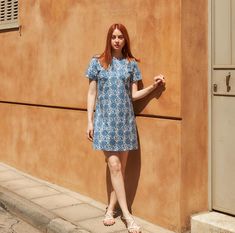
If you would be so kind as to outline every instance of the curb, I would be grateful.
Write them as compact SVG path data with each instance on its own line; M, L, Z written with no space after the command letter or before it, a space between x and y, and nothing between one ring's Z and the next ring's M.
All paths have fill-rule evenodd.
M51 212L34 203L33 203L26 199L1 186L0 187L0 206L6 210L18 216L36 228L44 233L91 233L91 232L81 228L79 226L75 225Z

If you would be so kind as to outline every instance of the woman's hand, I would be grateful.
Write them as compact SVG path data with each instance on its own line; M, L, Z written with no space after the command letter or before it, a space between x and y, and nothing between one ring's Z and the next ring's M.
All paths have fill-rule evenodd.
M86 131L87 135L87 138L91 141L93 141L94 130L93 123L91 122L89 122L87 128L87 133Z
M156 87L161 86L165 86L165 79L163 75L161 74L154 77L154 82L153 86Z

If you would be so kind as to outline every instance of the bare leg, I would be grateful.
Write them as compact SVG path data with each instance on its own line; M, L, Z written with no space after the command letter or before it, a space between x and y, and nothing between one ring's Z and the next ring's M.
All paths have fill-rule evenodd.
M121 161L121 157L122 155L126 156L124 152L105 152L110 172L111 180L113 188L115 192L116 197L121 208L123 215L124 218L127 224L128 230L128 232L134 233L138 233L141 232L139 227L134 220L129 211L127 205L125 188L124 184L124 180L122 172Z
M109 167L112 185L116 195L116 197L122 210L124 217L126 216L127 218L130 214L127 205L125 189L123 175L122 176L121 158L123 154L125 157L126 152L105 152L105 154L107 158L108 165Z
M128 151L124 151L123 153L122 151L119 157L121 164L121 168L123 179L125 179L125 170L128 157ZM110 200L107 210L110 211L114 211L115 207L117 203L117 197L115 192L112 186L112 190L110 194Z

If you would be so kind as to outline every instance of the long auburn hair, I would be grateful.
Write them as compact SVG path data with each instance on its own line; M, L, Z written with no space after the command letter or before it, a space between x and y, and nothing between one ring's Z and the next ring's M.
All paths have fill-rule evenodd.
M130 46L130 41L128 33L126 28L123 24L117 23L116 23L112 25L111 26L108 31L106 41L106 46L104 52L98 57L101 64L105 69L107 69L111 62L112 58L112 53L111 40L113 32L116 29L120 30L124 37L125 43L123 48L122 51L123 56L130 61L131 60L135 60L139 62L139 59L135 58L132 54Z

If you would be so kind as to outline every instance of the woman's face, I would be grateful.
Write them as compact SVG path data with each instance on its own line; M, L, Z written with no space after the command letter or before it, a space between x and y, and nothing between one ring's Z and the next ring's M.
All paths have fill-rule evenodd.
M124 37L122 33L119 29L115 29L113 32L111 39L111 46L113 51L119 52L120 51L121 53L123 46L124 48L125 42L125 41Z

